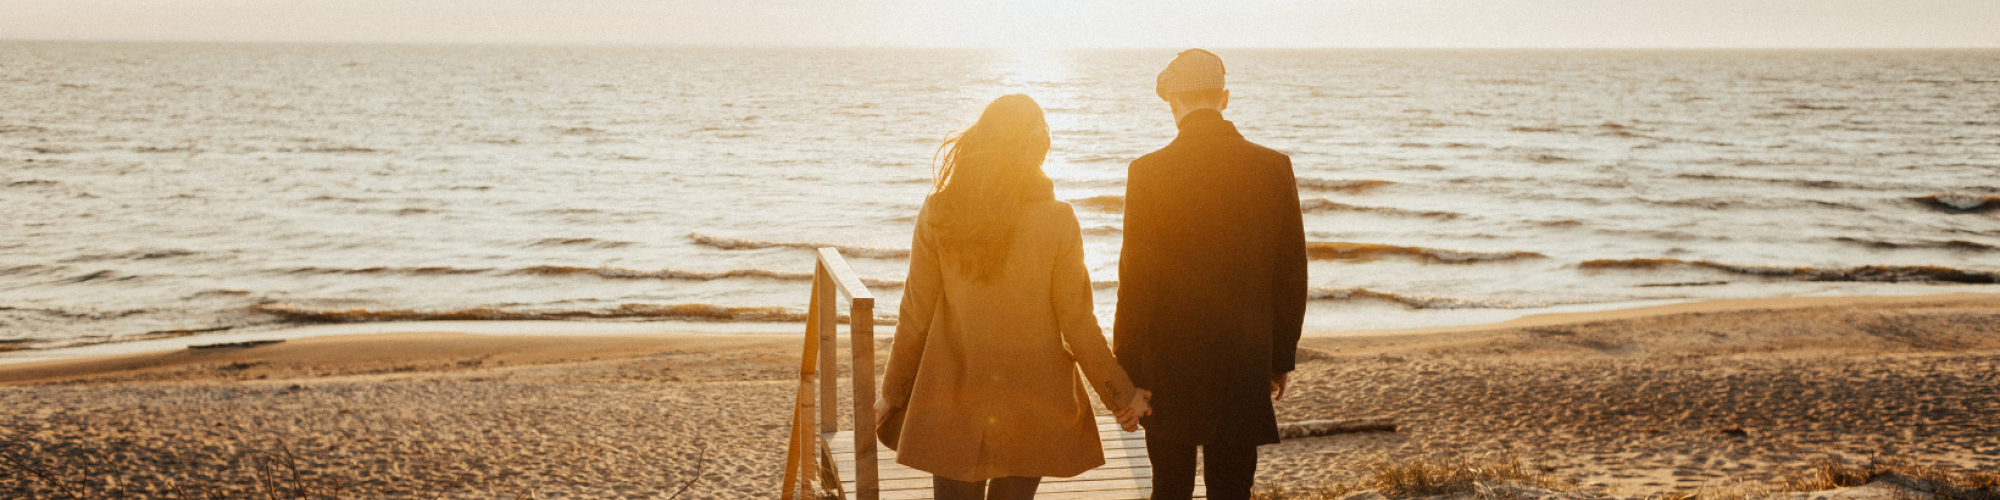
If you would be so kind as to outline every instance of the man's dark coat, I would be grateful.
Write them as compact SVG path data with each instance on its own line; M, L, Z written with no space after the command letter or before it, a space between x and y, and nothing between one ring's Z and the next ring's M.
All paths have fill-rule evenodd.
M1114 338L1116 357L1136 386L1153 392L1154 415L1143 420L1148 433L1186 443L1266 444L1279 442L1269 389L1271 374L1292 371L1306 303L1307 270L1300 206L1290 160L1286 155L1249 142L1215 110L1197 110L1182 118L1178 137L1167 147L1133 161L1129 167Z

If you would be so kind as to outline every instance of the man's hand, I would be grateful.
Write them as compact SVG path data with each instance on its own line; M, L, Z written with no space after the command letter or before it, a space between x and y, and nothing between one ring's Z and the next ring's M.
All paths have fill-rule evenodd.
M1271 376L1271 387L1272 397L1274 401L1282 401L1288 384L1289 371L1285 373L1273 373Z
M889 403L884 398L878 397L874 404L874 425L879 428L888 417L892 409Z
M1126 432L1134 432L1138 430L1140 419L1151 414L1150 399L1151 392L1144 389L1135 388L1133 396L1124 409L1115 413L1121 427Z

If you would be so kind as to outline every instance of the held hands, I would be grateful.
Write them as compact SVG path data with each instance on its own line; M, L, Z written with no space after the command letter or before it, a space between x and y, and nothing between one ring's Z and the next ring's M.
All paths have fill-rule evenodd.
M874 403L874 423L876 427L880 427L887 419L892 409L891 405L883 398L879 397Z
M1126 432L1136 432L1139 428L1139 419L1153 413L1150 404L1151 392L1140 388L1134 388L1133 397L1124 410L1114 413L1122 429Z

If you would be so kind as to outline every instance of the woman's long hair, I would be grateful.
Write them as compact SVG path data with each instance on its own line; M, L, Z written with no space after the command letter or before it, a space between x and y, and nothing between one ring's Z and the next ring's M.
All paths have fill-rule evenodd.
M1009 94L992 101L973 125L946 138L934 160L934 183L922 224L938 238L943 262L973 275L977 281L987 281L1003 266L1013 239L1019 208L1031 202L1054 199L1052 182L1041 169L1051 145L1043 110L1032 98L1022 94Z

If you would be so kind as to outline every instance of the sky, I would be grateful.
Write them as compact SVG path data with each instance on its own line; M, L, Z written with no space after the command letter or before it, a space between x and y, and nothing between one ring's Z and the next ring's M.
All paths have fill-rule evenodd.
M412 43L607 44L725 46L890 46L1037 48L1122 47L1276 47L1729 48L2000 47L2000 0L1024 0L1002 1L958 0L0 0L0 39Z

